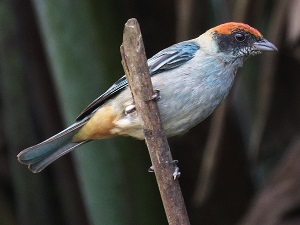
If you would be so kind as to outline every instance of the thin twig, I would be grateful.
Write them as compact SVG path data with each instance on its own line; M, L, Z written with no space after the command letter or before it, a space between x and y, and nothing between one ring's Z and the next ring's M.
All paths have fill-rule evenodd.
M139 25L136 19L129 19L125 25L123 37L123 44L121 45L122 63L133 97L136 109L143 125L145 138L156 177L168 222L172 225L183 225L190 224L178 180L174 180L172 175L174 171L174 165L168 143L162 126L156 101L151 99L153 95L153 90L146 59L145 52Z

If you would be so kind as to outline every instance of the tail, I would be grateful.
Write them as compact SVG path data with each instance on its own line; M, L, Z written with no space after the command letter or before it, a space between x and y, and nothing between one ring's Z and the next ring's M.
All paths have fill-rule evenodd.
M87 121L81 121L72 125L59 133L44 141L34 146L28 148L20 152L17 156L18 160L23 164L28 165L28 167L33 173L37 173L41 171L57 159L69 152L88 141L76 142L72 142L72 138L78 131Z

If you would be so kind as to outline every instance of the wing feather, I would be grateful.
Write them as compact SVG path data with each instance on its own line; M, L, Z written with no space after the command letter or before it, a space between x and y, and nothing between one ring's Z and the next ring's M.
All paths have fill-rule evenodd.
M196 52L201 48L197 43L192 41L182 42L169 47L159 52L148 60L149 72L151 76L180 66L194 57ZM104 93L96 99L89 105L85 108L77 118L76 121L79 121L85 119L90 116L102 105L108 100L117 94L122 90L128 86L128 83L125 76L123 76L117 81Z

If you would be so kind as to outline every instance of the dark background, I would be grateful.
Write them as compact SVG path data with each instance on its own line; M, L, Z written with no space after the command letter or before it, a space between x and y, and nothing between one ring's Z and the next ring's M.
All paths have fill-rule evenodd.
M63 157L39 174L33 174L15 160L18 152L51 136L73 122L82 109L107 89L117 79L123 75L119 47L122 41L123 27L128 18L136 17L140 24L148 57L176 42L196 37L215 25L230 21L243 21L260 30L266 38L278 47L279 52L265 53L248 60L238 74L234 87L227 100L212 116L184 135L169 140L174 159L178 159L182 174L180 182L190 218L192 224L219 225L244 224L300 224L300 138L299 104L300 90L300 0L279 1L269 0L240 1L202 0L126 0L31 0L1 0L0 5L0 224L50 225L67 224L71 225L82 224L129 224L156 225L167 224L154 175L146 172L151 163L144 142L122 137L90 143Z

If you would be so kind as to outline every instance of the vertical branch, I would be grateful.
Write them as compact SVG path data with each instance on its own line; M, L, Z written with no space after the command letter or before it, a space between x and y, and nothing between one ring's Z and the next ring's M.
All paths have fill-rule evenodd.
M139 25L136 19L129 19L125 25L123 37L123 42L121 46L122 63L133 97L135 105L143 126L145 138L159 188L166 214L169 224L175 225L181 225L190 224L187 214L186 209L178 180L174 180L172 176L174 170L174 166L171 154L161 121L156 101L151 99L153 94L153 89L149 73L146 56Z

